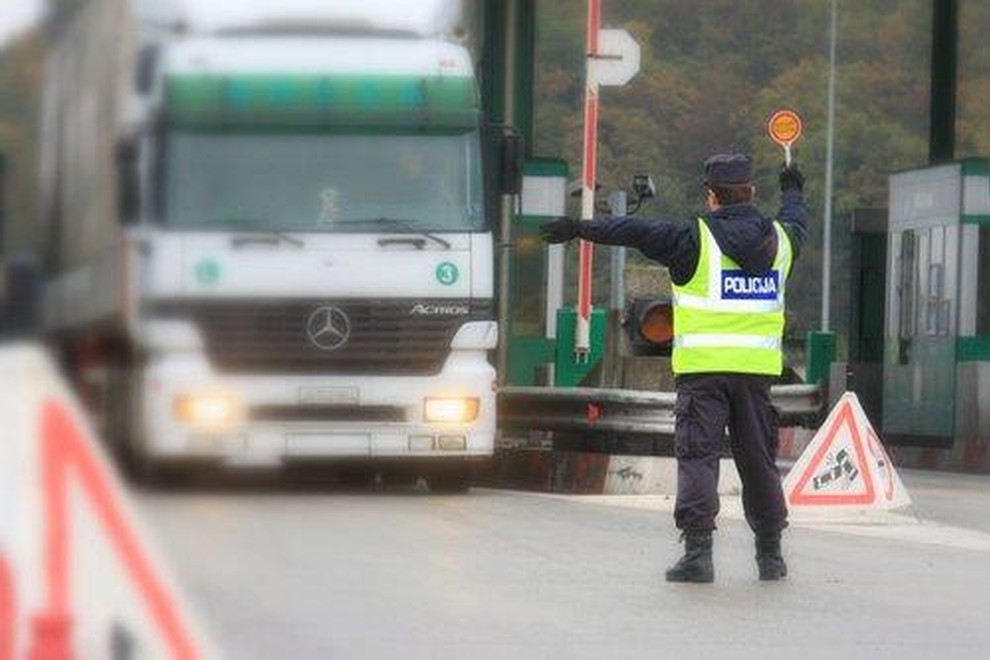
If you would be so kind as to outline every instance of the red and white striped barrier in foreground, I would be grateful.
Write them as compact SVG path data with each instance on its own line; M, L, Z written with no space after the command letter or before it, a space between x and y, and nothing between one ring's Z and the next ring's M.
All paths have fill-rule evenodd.
M0 445L0 660L59 660L115 657L204 658L216 655L173 583L80 409L44 351L28 344L0 348L0 418L4 431Z

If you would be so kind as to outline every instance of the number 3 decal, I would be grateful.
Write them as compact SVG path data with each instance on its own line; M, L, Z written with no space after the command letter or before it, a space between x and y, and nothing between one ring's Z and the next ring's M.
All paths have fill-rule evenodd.
M447 286L454 284L458 280L459 274L457 266L450 262L443 262L436 267L435 274L437 281L441 284Z

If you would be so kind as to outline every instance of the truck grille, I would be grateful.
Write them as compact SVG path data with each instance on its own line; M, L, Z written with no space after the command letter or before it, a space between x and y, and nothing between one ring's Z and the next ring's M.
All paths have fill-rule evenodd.
M428 375L440 372L455 333L466 321L494 319L492 300L405 300L324 300L286 302L242 301L158 301L151 310L154 317L188 320L198 327L206 343L209 358L214 368L222 372L375 375Z

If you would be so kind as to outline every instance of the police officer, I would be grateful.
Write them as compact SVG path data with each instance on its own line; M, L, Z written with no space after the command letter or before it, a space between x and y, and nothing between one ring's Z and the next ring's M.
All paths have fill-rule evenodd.
M778 415L770 400L770 383L783 372L782 341L786 282L792 263L807 238L808 210L803 198L804 177L795 165L782 167L779 176L782 198L776 221L764 217L755 207L751 157L741 154L718 154L704 162L707 213L691 221L651 221L629 217L608 217L586 223L563 217L541 226L544 241L558 244L577 237L598 243L629 246L669 268L674 298L674 335L672 363L677 389L675 443L678 471L678 484L674 518L685 542L685 555L665 573L668 582L713 582L712 536L719 507L717 490L721 441L727 426L732 454L742 482L742 499L746 520L756 536L756 558L760 580L780 580L788 572L781 551L781 531L787 524L787 510L775 461L778 445Z

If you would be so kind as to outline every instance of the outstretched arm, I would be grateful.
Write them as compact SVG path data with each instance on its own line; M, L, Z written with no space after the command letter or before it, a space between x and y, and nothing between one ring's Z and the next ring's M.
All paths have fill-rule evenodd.
M689 222L662 220L648 220L625 216L614 216L584 222L568 218L559 218L542 226L541 235L546 242L560 243L579 238L601 244L633 247L640 250L645 256L670 268L672 279L676 282L686 281L694 270L698 253L698 231L696 222Z
M777 214L777 219L789 236L794 252L794 258L798 256L808 237L808 221L810 212L803 195L804 176L794 163L789 166L783 166L779 175L781 191L781 205Z

